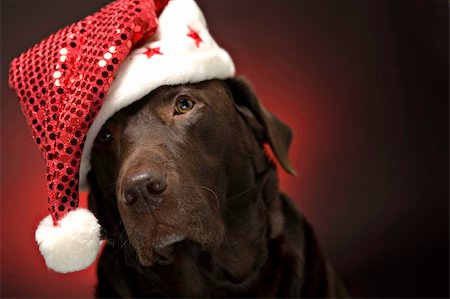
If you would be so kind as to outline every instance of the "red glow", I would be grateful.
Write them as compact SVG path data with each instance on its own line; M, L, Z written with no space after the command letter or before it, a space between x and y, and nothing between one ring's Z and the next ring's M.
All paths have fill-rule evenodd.
M448 297L448 90L448 45L444 42L448 36L448 10L446 1L313 1L253 1L235 0L219 1L197 0L207 19L210 31L220 46L229 51L237 66L238 75L244 75L251 83L264 106L292 128L294 134L290 157L298 174L294 177L279 171L281 189L291 197L313 227L324 254L348 285L352 296L376 298L397 297ZM7 87L7 73L2 72L2 95L1 206L2 236L1 257L2 297L93 297L93 288L96 282L95 266L78 273L61 275L47 271L34 239L34 229L47 212L45 181L45 166L27 128L16 97ZM41 0L37 1L4 1L2 5L2 68L7 71L10 60L52 32L95 11L110 0L66 1ZM85 193L80 201L85 205Z

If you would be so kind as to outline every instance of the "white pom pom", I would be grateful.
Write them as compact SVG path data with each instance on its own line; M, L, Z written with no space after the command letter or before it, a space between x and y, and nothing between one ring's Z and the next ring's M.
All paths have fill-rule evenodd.
M41 221L36 231L35 236L36 240L39 245L39 249L45 260L47 267L57 272L64 273L78 271L86 268L93 263L99 251L101 243L100 236L100 226L95 216L87 209L78 208L74 211L70 211L64 218L59 221L57 226L53 226L53 221L51 215L48 216Z

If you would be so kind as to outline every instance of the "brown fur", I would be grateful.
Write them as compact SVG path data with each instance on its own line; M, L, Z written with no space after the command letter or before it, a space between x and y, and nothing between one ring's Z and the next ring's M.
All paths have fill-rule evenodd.
M101 142L101 131L92 150L92 171L87 175L91 188L89 204L105 230L105 236L108 241L99 263L97 297L338 297L348 295L322 257L310 227L287 197L279 192L276 169L264 151L263 144L269 143L280 165L288 172L295 173L287 157L292 135L290 129L262 107L248 85L240 79L206 81L202 83L160 87L142 99L116 113L104 126L115 138L109 142ZM189 113L178 115L174 114L175 101L181 95L187 96L196 103ZM167 185L157 192L139 180L129 180L142 173L148 173L152 180ZM185 239L166 246L158 246L166 237L173 234L183 235ZM131 205L124 200L128 190L136 190L136 198Z

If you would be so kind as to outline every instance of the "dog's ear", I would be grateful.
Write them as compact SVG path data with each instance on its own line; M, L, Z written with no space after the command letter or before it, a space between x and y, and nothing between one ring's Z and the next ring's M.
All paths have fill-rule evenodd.
M244 119L247 124L252 128L258 141L264 143L268 142L278 161L285 171L293 175L297 175L289 158L289 149L292 139L292 132L290 128L262 106L249 84L243 78L233 78L227 80L228 85L232 94L236 107L238 111Z

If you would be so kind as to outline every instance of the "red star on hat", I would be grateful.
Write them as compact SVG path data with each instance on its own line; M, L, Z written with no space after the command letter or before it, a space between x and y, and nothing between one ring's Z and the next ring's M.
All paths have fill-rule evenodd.
M198 33L190 27L188 25L189 33L186 35L191 38L195 41L195 43L197 48L198 48L200 43L204 41L200 38L200 37Z
M147 50L143 53L148 57L146 58L150 58L154 55L162 55L164 54L160 51L160 47L156 47L158 48L147 48Z

